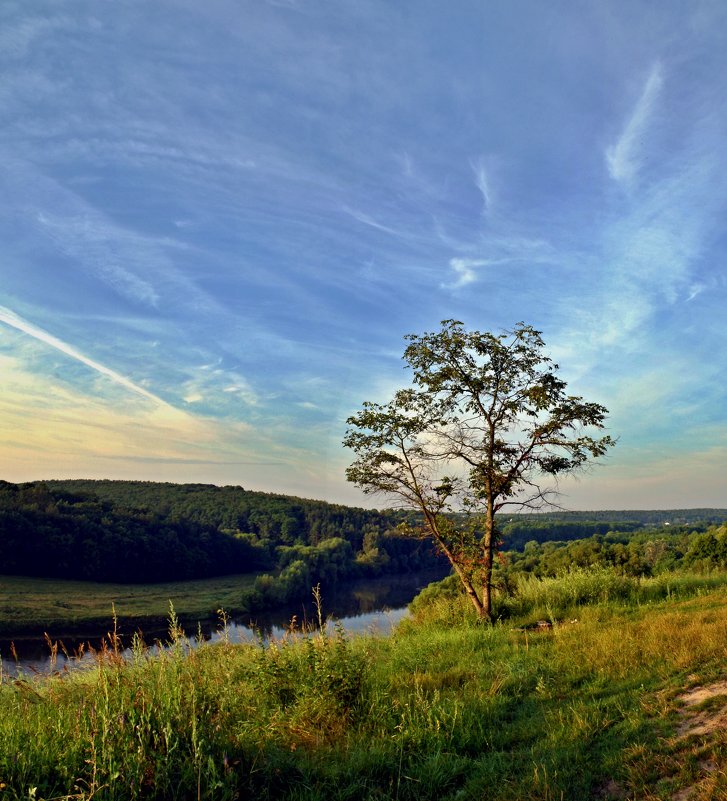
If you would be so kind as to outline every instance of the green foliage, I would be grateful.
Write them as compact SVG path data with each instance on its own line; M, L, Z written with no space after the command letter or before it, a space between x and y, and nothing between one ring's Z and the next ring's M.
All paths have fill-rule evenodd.
M0 487L0 573L49 577L91 579L103 581L144 582L206 577L225 573L254 571L268 566L265 553L250 542L230 535L201 522L175 518L146 510L120 508L107 501L84 495L75 495L40 483L17 485L1 482Z
M678 510L619 510L576 512L545 512L537 514L514 514L500 517L498 527L503 539L503 547L507 550L522 550L528 542L567 541L597 535L607 536L613 533L623 534L644 531L655 532L658 528L663 536L670 536L677 531L705 530L709 525L727 521L727 509L694 508Z
M604 536L596 535L589 538L571 541L526 542L522 551L510 551L504 554L496 569L496 584L502 589L511 588L521 575L552 577L574 568L608 568L621 575L635 577L654 576L684 568L706 571L727 567L726 526L691 530L687 527L675 526L655 529L640 529L634 532L611 531Z
M562 519L541 519L530 519L523 515L500 524L500 531L504 548L508 550L522 550L528 542L541 543L554 540L563 541L580 539L593 535L605 535L612 531L627 532L640 529L643 524L639 521L588 520L573 520L564 515Z
M96 481L71 480L45 482L49 488L110 502L114 508L131 510L148 514L152 512L162 515L165 519L190 521L218 529L255 535L256 541L271 542L275 546L296 544L315 545L326 539L341 537L349 541L355 551L359 551L366 532L371 530L382 532L394 527L398 521L397 515L282 495L249 491L237 486L220 486L200 484L177 484L137 481Z
M513 597L508 599L503 598L498 604L498 612L504 616L519 618L537 611L542 617L559 619L580 606L604 603L629 601L636 598L639 584L636 580L616 573L612 570L604 567L586 568L574 567L554 577L540 579L533 577L525 577L520 580Z
M718 528L713 528L704 533L697 536L690 542L689 549L686 554L684 560L687 565L702 569L727 568L727 526L724 525Z
M727 574L723 572L708 574L681 571L666 573L653 577L632 577L621 574L608 566L572 567L553 576L538 577L533 574L520 574L513 585L497 593L494 605L497 618L512 625L533 623L538 620L561 622L578 615L583 607L639 606L674 599L681 599L701 595L727 586ZM410 604L409 608L417 622L441 625L471 621L475 618L459 583L453 576L427 586Z
M289 726L326 727L339 729L341 725L363 718L367 711L366 704L368 663L364 654L353 650L346 634L339 625L331 635L324 629L314 634L304 632L300 638L290 637L279 642L261 644L248 677L250 684L264 701L264 713L269 721L284 718Z
M308 593L311 585L321 579L333 583L348 575L375 575L385 572L404 572L436 564L434 553L420 543L407 542L403 547L392 531L402 516L287 497L248 492L238 487L102 481L54 481L19 485L0 481L0 574L80 579L111 582L159 582L239 573L285 571L290 562L301 560L309 574L310 582L297 581L298 598ZM362 547L376 541L377 558L366 558ZM296 582L292 570L283 581L291 589ZM248 597L248 606L263 597L264 593ZM295 596L281 591L285 600Z
M430 536L455 571L480 617L492 620L491 602L493 557L499 543L495 515L510 506L540 509L556 492L549 479L578 471L590 460L604 455L616 441L609 436L592 436L605 426L606 408L566 392L566 384L557 374L558 366L545 354L540 332L522 322L501 335L466 330L460 321L445 319L439 332L408 335L404 359L412 374L412 386L396 392L388 403L364 402L361 411L347 419L348 427L343 443L356 455L345 476L367 494L383 494L418 514L418 526L407 521L407 530L414 536Z
M256 579L252 594L243 597L243 601L250 612L266 608L284 605L298 598L304 597L310 590L312 583L309 569L305 561L298 559L289 563L278 576L263 574Z

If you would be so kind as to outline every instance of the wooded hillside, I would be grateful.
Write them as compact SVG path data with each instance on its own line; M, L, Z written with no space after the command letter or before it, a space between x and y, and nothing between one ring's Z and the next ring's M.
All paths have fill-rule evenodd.
M141 583L206 577L233 573L286 571L309 582L333 572L336 577L416 570L436 563L436 556L426 543L409 541L396 535L397 514L358 509L272 494L249 492L239 487L103 481L49 481L16 485L0 481L0 574L7 574Z

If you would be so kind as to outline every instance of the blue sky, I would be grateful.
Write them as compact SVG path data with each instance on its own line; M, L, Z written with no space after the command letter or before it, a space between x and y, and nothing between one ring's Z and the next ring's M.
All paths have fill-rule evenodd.
M209 482L359 504L365 500L342 475L351 457L340 446L347 418L366 400L384 401L409 379L401 363L405 333L435 330L443 318L458 318L474 329L497 331L523 321L538 327L571 390L610 408L609 431L621 441L603 465L563 488L568 509L727 506L727 324L726 218L727 206L727 5L722 2L375 2L368 0L170 1L5 1L0 6L0 381L0 477L16 481L58 477L96 477Z

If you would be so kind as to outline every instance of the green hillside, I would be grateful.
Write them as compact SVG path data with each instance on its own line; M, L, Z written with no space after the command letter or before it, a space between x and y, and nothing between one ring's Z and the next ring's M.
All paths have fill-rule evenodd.
M437 558L427 543L402 537L395 531L399 515L270 494L247 492L243 488L137 482L86 481L49 481L16 485L0 481L0 574L113 582L140 583L196 579L235 573L279 573L286 591L262 581L261 592L285 601L300 588L305 592L320 578L337 579L347 575L370 575L411 571L437 563Z

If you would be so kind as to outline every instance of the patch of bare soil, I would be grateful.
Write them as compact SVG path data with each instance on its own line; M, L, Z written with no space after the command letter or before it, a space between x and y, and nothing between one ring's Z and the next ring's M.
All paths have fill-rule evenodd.
M595 797L604 801L624 801L626 798L626 791L620 783L612 779L607 782L597 793Z
M694 735L708 735L723 730L727 731L727 679L708 685L695 686L677 698L682 704L680 711L682 721L677 730L677 738L682 739ZM703 777L693 785L679 790L672 797L672 801L688 801L706 788L711 774L718 770L717 764L709 758L700 761L699 766ZM714 704L706 703L714 699Z
M680 711L683 719L677 731L678 738L694 735L705 735L721 729L727 729L727 679L710 685L693 687L678 698L684 704ZM723 696L723 702L707 709L695 710L695 708L705 702Z

